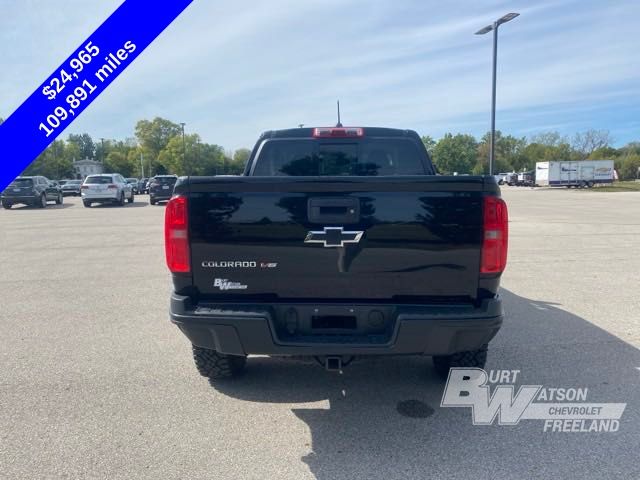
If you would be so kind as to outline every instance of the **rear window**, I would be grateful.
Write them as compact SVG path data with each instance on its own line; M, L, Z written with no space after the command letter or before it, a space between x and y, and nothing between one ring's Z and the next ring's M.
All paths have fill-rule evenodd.
M29 178L19 178L14 180L11 184L11 186L16 187L21 187L19 188L25 187L29 187L33 186L33 179Z
M318 141L313 139L303 140L269 140L263 145L256 162L256 166L253 172L253 176L375 176L420 175L425 174L422 158L423 154L412 140L403 138L380 139L370 138L354 142L329 140Z
M108 184L113 183L112 177L108 176L90 176L85 179L84 183L87 184Z
M176 177L155 177L154 181L161 184L162 185L173 185L176 183L177 179Z

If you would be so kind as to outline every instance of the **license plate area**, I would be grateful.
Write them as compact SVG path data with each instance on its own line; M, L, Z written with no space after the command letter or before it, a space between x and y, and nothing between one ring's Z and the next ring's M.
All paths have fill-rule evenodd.
M299 343L376 344L384 344L391 339L395 325L395 310L391 307L379 305L328 305L290 304L274 306L275 311L273 317L275 332L279 342L295 344Z
M323 316L315 315L311 317L311 326L312 330L322 329L323 330L353 330L357 328L357 318L353 315L348 316L346 315L325 315Z

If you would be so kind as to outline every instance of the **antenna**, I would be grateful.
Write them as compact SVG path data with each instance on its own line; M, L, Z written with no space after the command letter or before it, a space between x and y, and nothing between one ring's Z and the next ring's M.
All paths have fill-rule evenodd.
M336 125L336 127L343 127L342 122L341 124L340 113L340 103L338 99L337 102L337 113L338 121Z

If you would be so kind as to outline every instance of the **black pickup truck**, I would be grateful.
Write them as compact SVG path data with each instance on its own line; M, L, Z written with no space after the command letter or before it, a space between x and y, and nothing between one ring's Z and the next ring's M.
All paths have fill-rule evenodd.
M507 257L507 209L493 176L438 176L418 135L414 131L382 128L329 127L288 129L263 133L254 148L242 177L181 177L167 206L165 220L166 259L175 284L170 303L170 318L191 341L198 372L212 379L237 376L245 367L247 354L314 357L329 370L339 370L356 357L392 354L422 354L432 356L437 373L446 376L450 367L484 367L488 344L502 325L503 313L498 288Z

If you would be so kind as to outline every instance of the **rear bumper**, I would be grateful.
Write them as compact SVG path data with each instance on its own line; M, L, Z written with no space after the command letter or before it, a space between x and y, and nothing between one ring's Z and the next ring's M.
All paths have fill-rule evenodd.
M96 202L111 202L119 200L119 194L118 190L113 190L108 192L94 193L90 193L82 192L81 195L84 201L85 200Z
M275 317L276 311L282 311L282 305L192 305L189 297L180 296L174 293L171 298L170 318L194 345L232 355L260 354L269 355L377 355L410 354L443 355L475 349L487 343L495 336L502 324L503 318L502 302L499 297L484 301L480 307L443 305L439 306L400 305L391 307L392 319L386 334L340 335L325 334L287 337L282 332ZM380 306L354 305L346 308L367 311Z
M173 195L172 191L163 191L165 192L157 191L151 191L149 192L150 198L151 198L155 200L169 200L172 196Z
M27 204L34 204L39 202L41 196L30 195L26 196L22 196L2 195L1 197L1 201L12 204L20 203Z

